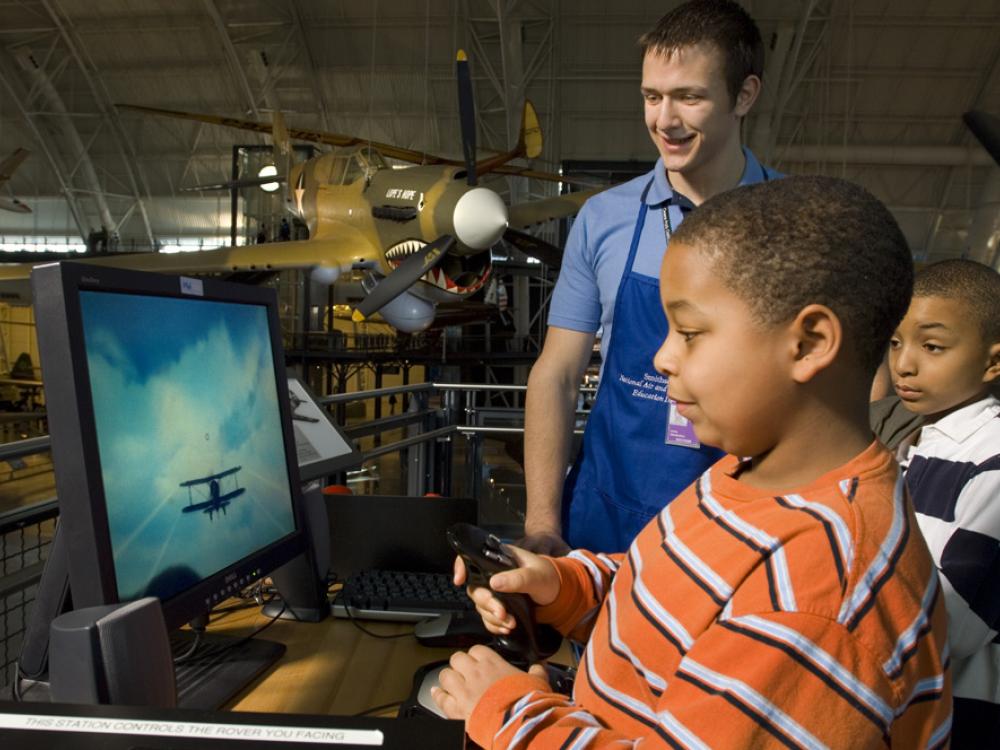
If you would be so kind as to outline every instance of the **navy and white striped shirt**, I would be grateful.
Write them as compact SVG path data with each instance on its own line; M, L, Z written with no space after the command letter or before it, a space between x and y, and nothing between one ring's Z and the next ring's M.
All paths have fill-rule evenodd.
M1000 401L992 395L922 427L917 445L902 445L897 456L906 471L906 481L916 510L918 522L941 576L949 618L949 635L953 672L954 697L975 699L1000 704L1000 504Z

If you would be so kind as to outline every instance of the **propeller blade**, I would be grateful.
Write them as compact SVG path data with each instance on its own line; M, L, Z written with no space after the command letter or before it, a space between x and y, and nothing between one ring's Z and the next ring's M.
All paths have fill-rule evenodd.
M467 176L467 184L474 187L477 183L476 162L476 120L472 86L467 57L464 51L460 49L457 54L456 65L459 110L463 151Z
M354 310L351 318L356 322L362 322L408 289L424 275L438 264L455 243L455 238L450 235L442 235L419 251L409 256L393 271L376 285L368 295Z
M963 114L962 118L968 128L994 160L1000 165L1000 118L991 114L981 111L972 110Z
M560 268L563 251L544 240L513 229L508 229L504 234L504 239L522 252L553 268Z

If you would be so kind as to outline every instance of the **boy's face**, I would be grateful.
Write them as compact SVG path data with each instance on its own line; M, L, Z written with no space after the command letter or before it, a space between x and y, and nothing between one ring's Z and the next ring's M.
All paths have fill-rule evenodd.
M690 175L725 152L734 140L738 143L740 119L750 107L738 101L734 109L725 81L722 54L712 44L680 48L668 57L654 50L647 53L643 61L641 90L644 100L645 123L668 171Z
M890 341L889 361L895 390L910 411L927 416L942 416L947 412L978 399L985 393L988 383L997 377L996 360L1000 345L985 342L977 319L962 301L936 296L915 296L906 314Z
M661 268L660 283L661 298L669 323L669 334L654 358L656 370L669 378L668 394L677 404L678 412L691 421L700 441L739 456L756 456L772 448L780 437L783 423L781 415L787 413L791 382L781 365L788 345L780 327L768 328L753 322L749 306L719 280L710 263L698 249L675 241L671 243Z

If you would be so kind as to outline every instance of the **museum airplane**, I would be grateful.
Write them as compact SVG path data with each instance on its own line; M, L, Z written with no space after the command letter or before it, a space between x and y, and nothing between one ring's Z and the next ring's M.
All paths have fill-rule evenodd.
M560 181L561 176L510 164L514 159L538 157L543 141L534 108L525 101L519 140L512 150L477 161L471 85L466 58L460 51L457 62L460 113L464 158L460 161L351 136L286 127L279 112L270 125L238 119L126 105L119 108L269 134L273 137L278 172L285 176L286 208L308 226L310 239L223 248L195 253L115 255L81 261L172 273L240 272L311 268L314 279L330 284L345 274L360 275L367 296L352 313L355 320L367 320L377 312L386 323L406 332L424 330L433 323L437 303L462 301L486 285L491 271L491 248L504 239L546 263L558 264L561 250L522 231L535 224L575 214L594 189L508 207L497 193L478 182L486 174L513 175ZM291 139L330 145L334 150L300 163L291 164ZM0 281L26 277L25 266L0 267ZM406 169L391 169L385 158L416 164ZM256 184L252 177L239 184Z
M0 163L0 186L2 186L10 180L17 169L21 164L31 153L25 149L19 147L9 156ZM30 213L31 209L26 204L14 197L8 198L0 197L0 209L20 213Z
M238 482L234 476L235 488L221 495L221 480L234 475L242 469L241 465L222 472L204 477L183 482L178 486L188 488L188 496L189 504L181 509L183 513L190 513L200 511L208 514L210 521L214 519L212 514L220 512L226 516L226 507L230 505L231 501L245 492L245 488L238 486ZM197 503L193 502L192 487L200 487L207 484L207 500ZM205 489L199 489L199 493L205 494Z

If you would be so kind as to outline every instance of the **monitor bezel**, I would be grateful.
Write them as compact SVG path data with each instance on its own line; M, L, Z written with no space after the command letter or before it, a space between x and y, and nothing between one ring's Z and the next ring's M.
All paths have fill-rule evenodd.
M32 274L33 295L60 515L60 534L64 535L68 557L70 591L74 608L119 603L98 445L89 369L87 364L80 296L82 291L148 295L258 305L266 309L295 530L204 579L197 584L161 602L168 628L175 628L209 611L212 607L306 550L307 544L299 474L295 453L290 409L285 386L287 378L275 290L205 278L196 279L69 262L37 267Z

